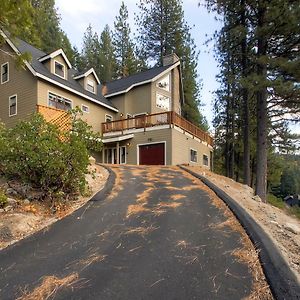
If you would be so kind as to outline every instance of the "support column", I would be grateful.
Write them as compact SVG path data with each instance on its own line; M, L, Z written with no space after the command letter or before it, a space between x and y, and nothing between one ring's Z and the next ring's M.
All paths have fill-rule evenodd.
M105 147L103 144L102 153L102 163L105 163Z
M120 155L120 151L119 142L117 142L117 164L121 163L119 161Z

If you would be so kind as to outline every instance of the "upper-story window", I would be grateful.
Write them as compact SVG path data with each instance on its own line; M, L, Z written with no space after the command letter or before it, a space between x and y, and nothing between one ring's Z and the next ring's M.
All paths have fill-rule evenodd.
M205 154L203 154L203 164L204 166L208 166L208 156Z
M72 101L63 97L50 92L49 91L48 100L48 105L57 109L66 110L71 110L72 108Z
M113 120L113 116L109 115L110 114L105 114L105 122L112 122Z
M3 84L9 81L9 64L8 62L1 65L1 84Z
M87 83L87 87L86 85L87 90L93 93L95 93L95 82L93 80L89 80L88 78Z
M171 102L170 97L157 93L156 98L156 105L157 107L165 110L170 111L171 106Z
M167 76L163 78L157 83L157 87L158 87L164 90L169 91L170 91L170 75L167 75Z
M89 107L86 105L82 104L81 108L84 113L89 113Z
M57 61L54 62L55 66L55 70L54 70L56 75L60 77L65 78L65 66L59 62Z

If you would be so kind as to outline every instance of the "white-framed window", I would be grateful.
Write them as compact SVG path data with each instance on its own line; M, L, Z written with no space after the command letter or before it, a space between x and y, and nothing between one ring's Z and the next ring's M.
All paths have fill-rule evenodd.
M110 114L105 114L105 122L112 122L113 120L113 116L109 115Z
M9 81L9 63L7 62L1 65L1 84L3 84Z
M159 81L157 82L156 86L166 91L170 91L170 74L166 76Z
M95 82L93 80L89 80L88 78L86 86L87 91L94 93L95 93L96 89L95 88Z
M89 106L82 104L81 109L84 113L89 113L90 111L89 110Z
M9 97L9 117L17 115L17 95L13 95Z
M197 162L197 151L193 149L190 149L190 161L193 162Z
M127 113L126 116L127 120L128 119L133 117L132 114Z
M170 97L157 93L156 96L156 106L161 109L165 110L170 111L171 103Z
M72 101L63 97L58 95L51 92L49 92L48 95L48 106L51 107L58 109L64 110L67 111L72 109Z
M204 166L208 166L208 156L205 154L203 154L203 164Z
M66 75L65 77L65 66L61 63L57 61L54 61L54 73L58 76L65 79Z

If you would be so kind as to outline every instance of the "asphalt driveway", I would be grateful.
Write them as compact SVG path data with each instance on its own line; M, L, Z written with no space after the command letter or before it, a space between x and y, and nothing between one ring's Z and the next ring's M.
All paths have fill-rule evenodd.
M241 248L241 234L229 227L223 228L216 225L226 222L227 218L222 210L213 204L206 191L194 185L193 180L182 171L174 167L142 167L122 166L114 169L117 173L115 186L109 198L97 202L97 197L70 216L56 223L49 228L0 252L0 299L14 299L29 294L28 299L33 299L39 295L45 295L50 290L52 299L216 299L242 299L250 294L252 285L252 275L247 265L240 262L232 251ZM55 288L55 283L62 283L62 287Z

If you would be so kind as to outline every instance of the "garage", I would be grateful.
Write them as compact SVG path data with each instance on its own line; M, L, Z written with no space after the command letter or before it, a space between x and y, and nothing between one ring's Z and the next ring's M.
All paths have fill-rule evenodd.
M165 165L165 143L157 143L155 144L140 145L139 147L139 164L142 165Z

